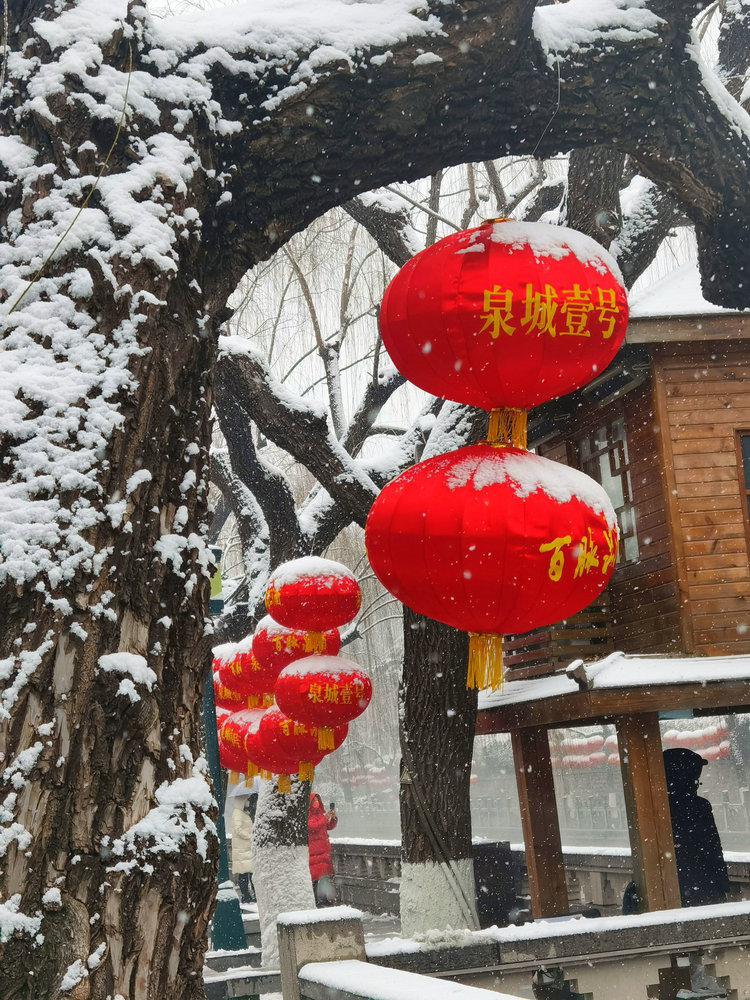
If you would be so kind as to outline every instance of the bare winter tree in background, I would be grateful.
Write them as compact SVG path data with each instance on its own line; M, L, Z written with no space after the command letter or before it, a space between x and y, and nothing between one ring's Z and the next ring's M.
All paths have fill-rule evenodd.
M295 5L293 33L285 37L281 5L242 4L197 20L155 22L142 4L120 0L8 0L4 7L0 117L2 372L0 507L0 750L3 770L0 797L0 994L4 997L202 997L201 970L214 891L216 850L210 794L198 753L197 719L211 639L205 616L210 560L205 547L211 410L218 333L229 316L225 305L248 266L267 258L316 217L364 191L469 161L604 145L626 154L644 175L670 193L695 226L705 293L713 302L747 306L750 263L747 201L750 125L721 79L741 93L749 4L740 0L727 8L720 73L701 64L691 22L701 4L661 0L598 6L578 35L560 25L581 3L537 6L533 0L470 0L450 5L422 0L356 4ZM332 434L324 471L312 454L305 463L361 525L377 484L364 468L351 480L342 442ZM250 353L236 358L239 375L252 379L256 361Z

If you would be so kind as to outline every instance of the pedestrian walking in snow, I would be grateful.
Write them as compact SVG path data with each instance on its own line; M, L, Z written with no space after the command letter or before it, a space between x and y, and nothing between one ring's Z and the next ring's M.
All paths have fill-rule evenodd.
M664 762L682 906L694 906L725 902L729 881L721 843L710 802L697 794L702 768L708 763L699 754L684 747L664 750Z
M232 858L232 870L238 877L242 903L252 903L256 900L252 878L253 865L251 855L253 823L257 801L257 793L252 795L236 799L231 818Z
M311 793L308 817L308 843L310 872L317 905L322 906L334 905L336 898L336 892L333 880L334 873L331 858L331 850L328 832L337 826L337 816L332 802L330 811L326 811L319 793Z

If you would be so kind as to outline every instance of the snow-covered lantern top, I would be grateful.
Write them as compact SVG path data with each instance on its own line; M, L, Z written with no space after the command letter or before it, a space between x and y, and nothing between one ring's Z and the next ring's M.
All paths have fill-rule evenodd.
M267 587L265 597L266 609L273 620L289 628L320 632L340 627L348 622L356 615L361 603L361 592L355 577L347 567L337 562L317 557L305 557L282 564L272 574Z
M618 529L614 510L603 488L584 474L518 448L477 444L424 461L405 471L383 489L370 510L365 533L367 554L374 573L389 592L417 612L470 633L468 686L499 686L501 679L501 634L517 634L564 619L583 609L602 592L612 573L618 552Z
M624 337L628 313L624 284L616 262L605 249L589 237L565 227L503 219L487 221L478 227L452 234L412 257L399 271L386 289L380 312L380 326L385 347L397 369L413 383L431 394L490 410L502 407L527 409L586 385L611 362Z

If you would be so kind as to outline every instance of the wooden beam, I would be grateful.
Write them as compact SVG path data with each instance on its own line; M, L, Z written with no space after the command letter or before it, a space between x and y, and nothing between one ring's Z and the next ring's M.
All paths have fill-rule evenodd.
M652 369L653 415L658 432L655 437L662 478L663 497L669 531L669 547L676 575L678 597L680 602L680 635L683 654L691 654L695 652L690 595L685 559L683 530L678 502L678 488L675 473L670 424L667 402L664 366L655 358Z
M630 319L626 334L626 344L676 342L683 343L691 341L697 342L708 340L736 340L750 337L750 321L746 314L708 315L652 318L638 317Z
M532 910L535 919L567 914L569 910L566 880L548 739L545 729L526 729L512 733L512 740Z
M650 911L677 908L681 906L660 733L657 713L651 713L634 716L621 716L616 721L620 758L634 869L634 877L643 909Z
M731 714L738 712L750 712L750 684L745 680L729 680L713 682L603 689L529 700L480 710L477 715L476 735L513 731L519 728L551 727L607 721L626 712L637 713L694 709L696 713Z

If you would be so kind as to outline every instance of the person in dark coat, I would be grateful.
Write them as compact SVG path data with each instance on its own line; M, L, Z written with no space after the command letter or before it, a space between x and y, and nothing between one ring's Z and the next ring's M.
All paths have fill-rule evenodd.
M686 748L666 749L663 754L678 875L682 905L687 907L724 902L730 886L721 843L710 802L697 794L702 769L708 762L698 754Z
M334 874L331 859L331 850L328 831L334 829L337 823L337 818L334 808L327 812L319 794L311 793L308 817L308 837L309 865L316 901L319 906L328 905L335 901L335 891L332 879Z

